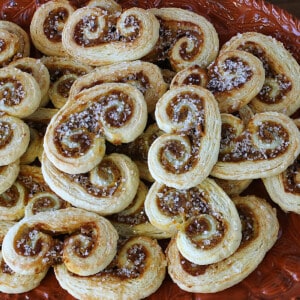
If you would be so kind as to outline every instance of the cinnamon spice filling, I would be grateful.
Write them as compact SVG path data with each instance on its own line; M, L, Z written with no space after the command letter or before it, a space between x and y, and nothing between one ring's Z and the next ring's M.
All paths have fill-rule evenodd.
M0 39L0 52L4 52L8 47L8 46L5 40L4 39Z
M277 143L277 146L261 149L254 146L252 141L253 135L248 129L239 136L235 136L235 129L228 124L223 124L222 128L220 149L218 161L226 162L255 161L270 159L274 159L284 153L289 148L289 137L288 132L284 129L282 125L269 121L265 121L257 129L257 138L263 143L268 144Z
M7 106L12 106L19 105L22 101L26 95L25 91L21 82L15 79L11 78L5 78L5 77L0 79L0 102Z
M6 122L2 121L0 121L0 149L5 147L9 144L13 137L13 131L10 124Z
M180 264L183 270L192 276L199 276L205 274L206 270L209 266L210 265L199 265L191 262L182 256L182 255L179 251L180 263Z
M19 199L20 195L18 189L15 185L13 185L3 193L0 196L0 207L4 207L9 208L14 207L17 203Z
M296 160L293 163L293 164L288 167L285 172L284 172L280 175L282 179L285 192L299 195L300 193L300 156L298 156Z
M16 273L7 265L3 259L1 259L0 267L2 272L3 273L8 275L12 275Z
M70 78L68 78L60 82L59 83L57 87L57 93L61 96L65 98L68 98L70 89L72 85L77 78L77 76L75 75Z
M45 197L45 196L37 199L34 203L32 207L32 210L33 214L36 214L40 212L47 211L51 210L53 208L57 209L62 207L62 201L57 201L57 200L50 197Z
M53 42L61 42L61 40L63 25L66 21L69 16L68 12L65 8L61 7L51 11L46 18L43 25L43 31L47 38Z
M52 83L57 81L58 79L64 75L74 74L78 76L79 77L84 75L88 72L86 70L79 67L78 68L70 66L60 65L61 64L56 64L49 62L50 63L45 63L50 75L50 80Z

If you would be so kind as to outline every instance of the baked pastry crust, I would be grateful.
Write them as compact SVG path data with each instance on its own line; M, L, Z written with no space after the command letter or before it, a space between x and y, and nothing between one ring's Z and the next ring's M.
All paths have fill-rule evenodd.
M33 76L16 68L10 67L5 67L0 69L0 100L0 110L16 117L22 118L26 117L34 112L39 106L41 102L41 91L39 86L37 82Z
M252 53L262 61L265 69L265 82L263 87L259 93L249 104L254 112L277 111L289 115L293 114L300 106L300 66L295 59L282 43L270 36L255 32L246 32L235 36L222 46L220 53L231 50L237 49L246 51Z
M223 51L208 68L208 82L207 87L214 95L219 104L220 112L223 113L232 113L237 111L242 107L250 102L261 90L265 81L265 71L262 62L254 55L245 51L237 50Z
M241 222L236 208L231 200L223 190L211 179L207 178L203 182L196 186L189 189L177 189L166 186L157 182L153 183L147 195L145 202L145 211L151 223L158 228L169 232L176 236L176 244L183 257L196 264L203 265L214 263L226 258L234 253L239 246L241 241Z
M63 47L62 42L62 32L66 22L70 16L75 10L67 0L53 0L45 3L38 7L35 11L30 24L30 35L35 48L44 54L51 56L67 56L67 53Z
M3 258L11 269L20 274L29 275L41 272L47 268L53 263L51 260L51 251L55 251L55 241L51 235L63 234L67 234L63 243L62 254L57 252L57 255L62 255L61 259L69 271L79 275L86 276L93 275L105 268L112 260L116 253L118 236L117 232L108 220L94 213L72 207L49 212L42 212L30 217L25 218L9 229L3 240L2 249Z
M70 90L70 99L74 99L78 93L85 89L107 82L112 82L129 83L136 87L143 95L147 104L148 113L152 113L158 100L166 91L168 86L165 82L161 73L161 70L155 65L151 63L138 60L130 62L130 61L112 64L110 65L97 68L91 73L81 77L75 81Z
M242 119L229 114L222 114L222 137L218 161L213 168L211 172L212 176L223 179L237 180L261 178L266 178L281 173L293 162L300 152L300 138L298 129L291 118L281 113L273 112L258 113L252 117L245 126Z
M63 199L69 202L74 206L82 208L91 211L97 212L98 214L105 215L116 213L124 209L131 203L135 196L139 185L139 174L136 166L129 157L122 154L112 154L104 157L100 164L93 168L89 173L74 175L67 174L60 171L50 162L44 153L42 160L42 171L45 180L53 191Z
M136 88L129 84L121 83L105 83L80 92L76 98L76 101L70 101L52 118L45 135L44 144L44 149L49 160L59 169L64 172L72 174L76 174L88 172L98 164L103 158L105 151L105 142L104 138L110 142L117 144L130 142L142 133L146 125L147 119L147 110L146 103L142 94Z
M153 13L160 22L160 37L154 49L143 59L156 62L163 61L167 59L170 63L171 67L177 72L194 64L197 64L201 67L206 68L216 57L219 50L219 42L218 35L213 25L205 18L193 12L184 9L168 7L169 8L152 8L148 10Z
M147 54L151 51L158 39L159 33L159 23L153 14L146 10L136 7L130 8L121 12L115 12L112 14L108 11L99 7L83 7L76 10L69 18L64 28L62 38L63 45L66 51L74 58L90 65L99 66L122 61L130 61L139 59Z
M0 194L1 194L11 187L17 178L20 168L20 161L18 160L15 161L7 165L1 166L0 169Z
M217 160L221 135L221 118L217 102L212 94L206 89L194 86L183 86L169 90L161 97L156 106L155 116L158 127L166 133L160 136L151 144L148 155L148 160L149 170L154 179L159 182L175 188L188 188L198 184L207 177Z
M156 291L161 285L165 277L166 269L166 261L162 250L157 241L148 237L140 236L131 238L122 243L114 260L105 270L93 276L86 277L80 276L75 276L67 270L64 264L55 266L54 271L59 284L72 295L77 298L99 299L100 294L102 300L111 299L125 299L132 300L143 299Z
M243 197L236 197L232 199L237 207L243 226L243 236L241 244L237 251L227 258L217 263L202 266L193 264L182 257L179 252L176 245L176 239L171 240L166 253L168 262L168 272L174 282L183 290L196 293L214 293L228 288L238 283L248 276L259 264L263 259L266 253L276 242L279 230L279 224L277 219L276 212L265 200L254 196L247 196Z

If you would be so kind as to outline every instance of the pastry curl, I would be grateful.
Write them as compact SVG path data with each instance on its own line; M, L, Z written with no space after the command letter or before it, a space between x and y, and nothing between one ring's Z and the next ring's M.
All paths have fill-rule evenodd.
M92 71L92 67L89 66L70 57L44 56L46 57L41 58L42 63L46 66L50 74L50 87L48 93L50 99L55 108L61 108L66 102L69 96L69 92L71 87L76 79Z
M71 15L66 24L63 31L62 38L63 45L65 49L72 57L90 65L99 66L128 60L130 61L139 59L147 54L151 51L158 39L159 33L159 23L153 14L146 10L136 7L130 8L121 12L115 12L111 14L105 9L98 7L84 7L77 10Z
M160 34L159 39L153 51L143 59L156 62L168 60L172 68L177 72L197 63L201 67L206 68L216 57L219 50L219 42L218 35L213 25L205 18L191 11L190 11L184 9L168 7L170 8L153 8L148 10L153 13L160 22Z
M102 215L106 215L119 212L127 207L131 203L135 196L139 185L139 174L136 166L131 159L124 155L120 154L112 154L104 157L100 164L94 167L90 172L80 174L72 175L59 171L48 159L44 153L42 160L42 171L45 180L52 190L63 199L69 202L74 206L96 212Z
M14 34L13 34L6 30L0 28L0 41L1 45L0 50L0 66L2 67L7 65L13 59L16 54L18 50L18 37Z
M50 161L59 169L64 172L72 174L77 174L87 172L97 165L103 158L105 151L105 137L109 142L117 144L130 142L142 133L146 125L147 117L147 110L146 103L143 96L136 88L131 85L123 83L105 83L83 91L76 97L76 101L72 101L66 105L52 118L45 135L44 144L44 149Z
M207 71L205 68L201 68L199 65L195 64L188 67L176 73L176 74L172 79L172 80L170 84L170 89L178 87L184 85L191 85L200 86L206 88L208 81Z
M25 153L30 141L30 130L28 126L25 122L18 118L11 116L6 115L2 115L0 118L0 166L8 165L16 161Z
M62 42L62 32L66 22L70 16L75 10L67 0L52 0L54 1L49 1L43 4L36 9L31 21L30 26L30 34L32 41L34 45L38 50L44 54L51 56L67 56L67 53L63 47Z
M258 57L262 61L265 71L265 81L263 87L256 97L255 96L249 104L254 112L277 111L289 115L293 114L300 106L300 66L283 44L270 36L255 32L245 32L247 33L238 34L226 43L221 49L221 53L234 49L243 50L251 53Z
M0 32L5 31L6 31L13 35L12 40L18 39L17 40L16 50L13 56L9 58L6 62L7 63L16 59L24 57L28 57L30 53L30 41L29 36L26 31L21 28L21 27L13 22L10 21L0 20Z
M181 254L187 259L196 264L204 265L214 263L226 258L234 253L238 247L241 241L241 222L236 208L231 200L223 190L211 179L207 178L200 184L189 189L177 189L155 182L151 187L147 195L145 202L145 211L151 223L158 228L169 232L176 236L176 244Z
M46 269L42 272L32 275L21 275L12 271L2 258L2 254L0 250L0 291L4 293L15 294L23 293L31 290L37 287L45 276L46 276L48 269ZM16 222L10 221L5 221L1 220L0 223L0 243L2 246L2 242L5 235L12 226L16 224Z
M122 242L119 247L118 253L112 263L104 270L93 276L84 277L75 275L70 273L63 264L55 266L54 271L59 284L73 296L78 299L87 298L93 300L99 299L99 295L101 295L101 299L105 300L112 299L123 299L132 300L143 299L155 292L161 285L165 277L166 269L166 261L162 250L156 240L153 240L147 237L140 236L131 238Z
M171 237L170 233L159 229L151 224L145 212L144 205L145 200L148 192L148 188L141 180L136 194L133 200L130 205L123 210L116 214L114 214L108 217L109 219L117 230L120 236L126 237L135 236L147 236L152 238L163 239Z
M263 178L273 176L282 172L295 160L300 151L300 138L298 129L292 120L287 116L281 113L273 112L266 112L264 113L258 113L251 118L247 124L243 123L242 119L229 114L222 114L222 134L221 143L218 161L213 168L211 172L212 176L223 179L236 180Z
M41 272L53 264L51 257L57 250L56 257L57 262L63 262L69 271L79 275L86 276L92 275L104 269L112 260L116 253L118 236L117 232L108 220L94 213L76 208L68 208L49 212L42 212L30 217L25 218L9 229L3 240L2 249L3 258L11 269L20 274L27 275L31 275ZM52 237L59 234L65 235L63 244Z
M19 69L24 72L28 73L34 77L34 78L37 82L40 88L41 94L41 99L40 106L42 107L47 105L49 99L48 98L48 92L50 84L50 76L48 70L41 60L29 57L26 57L19 59L10 63L9 66Z
M208 82L207 87L214 95L219 104L219 106L221 113L231 113L237 111L242 107L250 102L261 90L265 81L265 71L262 62L254 55L245 51L235 50L224 52L218 56L214 63L209 66L208 71Z
M136 87L144 95L147 105L148 113L152 113L158 100L166 91L168 87L164 80L160 69L155 65L151 63L138 60L139 61L127 62L123 62L97 68L92 72L82 77L75 81L70 90L70 99L74 99L79 92L85 89L107 82L112 82L129 83Z
M270 249L275 243L277 239L279 228L276 212L265 200L254 196L232 198L235 204L242 222L242 240L240 246L237 251L227 258L217 263L202 265L197 265L185 259L180 253L177 248L176 239L173 239L170 243L167 250L168 272L174 282L182 289L189 292L200 293L213 293L224 290L240 282L255 270Z
M162 130L167 133L160 136L151 144L148 155L149 170L154 179L169 186L177 188L188 188L198 184L207 177L217 160L219 149L219 145L221 134L221 118L217 102L212 94L206 89L200 87L190 86L182 86L168 91L161 97L156 106L155 115L158 126Z
M300 179L299 175L300 171L300 155L298 155L291 165L289 165L287 169L281 173L277 175L268 177L262 179L268 193L272 200L279 205L282 210L286 212L294 212L300 215ZM300 119L295 119L294 121L300 131Z
M229 180L217 178L213 178L218 185L225 191L227 195L232 196L236 196L240 195L243 191L247 189L247 187L251 184L252 180L253 179L235 180Z
M21 161L17 160L7 165L1 166L0 167L0 194L4 193L7 190L11 187L17 178L20 168L20 162Z

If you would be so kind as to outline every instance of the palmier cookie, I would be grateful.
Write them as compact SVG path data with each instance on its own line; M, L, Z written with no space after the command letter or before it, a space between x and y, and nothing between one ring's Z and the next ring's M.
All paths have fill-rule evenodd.
M177 72L190 66L196 64L204 68L208 66L217 56L219 49L219 42L218 35L213 25L205 18L191 11L183 9L170 7L168 8L153 8L148 10L153 13L160 22L160 34L159 39L153 51L143 59L156 62L168 60L172 68Z
M140 236L138 237L133 237L120 243L117 255L113 261L104 271L100 272L93 276L84 277L82 276L75 276L67 270L64 264L55 266L54 271L59 284L73 296L79 299L87 298L97 300L101 294L101 299L105 300L112 299L125 299L132 300L143 299L149 296L157 290L161 285L165 277L166 269L166 261L162 250L157 241L148 237Z
M94 167L90 172L72 175L62 172L55 167L48 159L44 153L42 160L42 170L45 181L56 194L66 201L70 202L74 206L96 212L102 215L107 215L119 212L127 207L131 203L135 196L139 185L139 174L136 166L129 157L122 154L112 154L104 157L100 164Z
M3 293L13 294L17 294L27 292L37 287L45 276L46 276L48 269L36 274L32 275L23 275L16 273L12 270L8 266L3 259L1 251L0 252L0 291ZM7 232L16 222L10 221L6 221L0 220L0 244L2 245L3 238Z
M46 268L53 264L50 256L56 256L56 262L63 262L69 271L79 275L86 276L92 275L104 269L112 260L116 253L118 236L117 232L108 220L94 213L72 207L68 208L49 212L42 212L30 217L24 218L15 225L9 229L3 240L2 249L3 258L11 269L18 273L26 275L35 274L41 272ZM65 235L64 240L60 242L52 237L59 234Z
M0 166L8 165L18 160L25 152L29 144L30 138L30 130L28 126L25 122L18 118L12 116L6 115L2 115L0 118Z
M1 194L11 187L17 178L20 168L20 161L18 160L15 161L7 165L1 166L0 169L0 194Z
M290 212L294 212L300 215L300 183L299 185L300 180L299 176L300 168L300 156L298 155L291 165L289 165L287 169L281 173L277 175L263 178L263 182L266 189L272 200L280 206L283 211ZM299 130L300 128L300 119L295 119L294 121Z
M261 90L265 81L265 71L262 62L254 55L245 51L235 50L224 52L218 56L214 63L209 66L208 73L208 82L207 87L214 95L218 102L221 113L231 113L237 111L242 107L250 102Z
M148 155L149 170L154 179L169 186L177 188L188 188L197 185L208 176L217 159L219 151L219 145L221 134L221 121L220 114L217 102L212 94L206 89L200 87L190 86L182 86L168 91L161 97L156 106L155 115L158 127L166 133L160 136L151 144Z
M32 41L34 45L38 50L44 54L51 56L67 56L67 52L65 50L62 45L62 32L64 27L67 20L74 11L74 9L71 5L67 0L53 0L45 3L38 7L35 12L32 18L30 25L30 34Z
M78 93L83 90L105 82L113 82L130 83L141 91L147 104L148 113L152 113L158 100L166 91L168 86L165 82L160 69L155 65L151 63L138 60L131 62L123 62L97 68L92 72L77 79L71 87L69 95L70 99L75 98Z
M141 180L140 182L136 194L133 200L128 207L116 214L110 215L108 218L112 223L117 230L120 236L126 237L135 236L147 236L159 239L163 239L171 237L170 232L162 230L152 225L149 220L145 212L144 205L145 200L148 193L148 188Z
M287 167L293 163L300 151L300 138L298 129L291 118L283 114L275 112L267 112L263 113L258 113L252 117L245 126L243 120L235 116L228 114L222 114L222 134L221 143L218 161L213 168L211 172L212 176L223 179L237 180L263 178L273 176L283 172Z
M146 10L137 7L133 7L121 12L111 13L104 9L99 7L83 7L76 10L67 21L64 27L62 37L62 42L65 49L72 57L90 65L99 66L127 60L131 61L139 59L147 54L151 51L158 39L159 33L159 23L153 14Z
M50 84L50 76L47 68L42 62L40 59L36 59L31 57L24 57L10 63L9 66L19 69L24 72L26 72L32 75L37 82L40 88L41 94L41 99L40 106L42 107L47 105L49 99L48 98L48 92Z
M275 111L290 115L296 111L300 106L300 67L295 59L283 45L283 44L270 36L255 32L246 32L235 36L224 45L221 50L221 54L226 51L235 50L233 49L243 50L251 53L258 57L262 61L265 71L265 81L262 89L258 94L249 104L254 112Z
M89 66L70 57L46 56L41 58L42 63L46 66L50 75L50 86L48 92L48 96L55 108L61 108L66 102L69 96L69 92L71 87L76 79L92 71L94 69Z
M64 106L51 120L46 132L44 142L44 149L50 161L59 169L64 172L72 174L77 174L87 172L96 166L103 158L105 151L105 137L109 142L117 144L129 142L133 140L142 133L146 125L147 117L147 110L146 103L142 94L136 88L129 84L122 83L105 83L83 91L76 96L76 101Z
M31 114L39 107L41 100L41 91L39 86L37 82L33 76L16 68L10 67L5 67L0 69L0 110L9 114L16 117L22 118L26 117Z
M223 190L211 179L207 178L203 182L196 186L189 189L177 189L155 182L151 187L145 201L145 211L151 223L159 229L171 232L176 236L176 244L181 254L187 259L196 264L204 265L217 262L233 254L239 246L241 239L241 222L236 208L231 200Z
M24 30L18 25L10 21L0 20L0 39L2 44L0 52L0 65L3 66L7 65L10 62L19 58L28 57L30 53L30 42L29 37L26 31Z
M276 212L265 200L254 196L248 196L244 197L235 197L233 200L236 206L242 221L242 240L239 248L229 257L217 263L204 265L197 265L189 261L182 256L178 250L175 238L171 241L167 249L168 271L173 281L182 289L189 292L198 293L213 293L224 290L240 282L250 274L258 266L277 239L279 228Z

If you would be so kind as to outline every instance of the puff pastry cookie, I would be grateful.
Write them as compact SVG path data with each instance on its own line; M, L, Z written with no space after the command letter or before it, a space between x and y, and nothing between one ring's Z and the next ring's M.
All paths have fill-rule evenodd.
M158 39L159 33L159 23L153 14L146 10L135 7L130 8L121 12L116 12L112 13L100 7L83 7L76 10L70 17L64 27L62 37L62 42L65 49L72 57L90 65L99 66L113 63L123 61L140 59L151 51Z
M296 111L300 106L300 66L283 44L270 36L255 32L248 32L239 34L231 39L221 48L221 52L237 49L246 51L251 53L258 57L262 61L265 71L265 81L263 87L256 97L249 104L254 112L275 111L290 115Z
M221 188L211 179L207 178L203 182L196 186L189 189L177 189L155 182L151 187L145 201L145 211L151 223L158 228L169 232L176 236L176 244L181 254L187 259L196 264L203 265L214 263L220 261L233 254L239 246L241 241L241 222L236 208L231 200Z
M219 50L219 42L218 35L213 25L205 18L191 11L178 8L167 7L169 8L153 8L148 10L153 13L160 22L160 34L159 39L153 51L149 52L151 53L143 59L156 62L168 60L173 70L177 71L177 72L194 64L197 64L201 67L206 68L216 57Z
M146 237L141 236L131 238L121 242L116 256L112 263L103 271L93 276L84 277L82 276L75 276L67 270L64 264L54 267L56 277L61 287L68 291L73 296L79 299L85 298L97 300L101 294L101 299L105 300L112 299L125 299L132 300L143 299L156 291L161 285L165 277L166 269L166 261L162 250L157 241Z
M76 208L68 208L49 212L42 212L32 216L23 219L10 228L3 240L2 249L3 258L11 269L19 274L30 275L41 272L54 263L51 256L55 256L56 262L64 262L69 271L79 275L86 276L92 275L104 269L112 260L116 253L118 236L117 232L108 220L94 213ZM51 236L62 234L66 235L62 243Z
M42 160L42 171L45 180L53 191L63 199L69 202L73 205L84 209L96 212L102 215L106 215L119 212L127 207L131 203L135 196L139 185L139 174L136 166L129 157L122 154L112 154L104 157L100 164L94 167L90 172L72 175L59 171L48 159L44 153Z
M243 235L240 247L229 257L217 263L202 265L197 265L185 259L180 253L177 248L176 239L173 239L170 243L167 250L168 272L175 283L183 290L196 293L214 293L228 288L238 283L248 276L259 264L276 241L278 236L279 226L275 210L263 199L253 196L233 198L243 225Z
M154 179L159 182L175 188L188 188L197 185L208 176L217 160L221 135L221 118L217 102L212 94L206 89L194 86L183 86L169 90L161 97L156 106L155 114L157 125L166 133L158 137L151 145L148 154L148 163L150 172Z
M20 161L18 160L15 161L7 165L1 166L0 169L0 194L1 194L11 187L17 178L20 168Z
M72 101L66 105L52 118L45 135L44 144L44 149L50 161L59 169L64 172L72 174L77 174L87 172L96 166L103 158L105 151L105 138L112 143L119 144L133 141L138 136L142 133L146 125L147 117L147 110L146 103L142 94L136 88L129 84L123 83L105 83L83 91L76 97L76 101Z
M298 128L290 118L282 113L272 112L265 112L263 113L258 113L252 117L245 126L243 120L235 116L228 114L222 114L222 134L221 143L218 161L213 168L211 172L212 176L223 179L237 180L261 178L269 177L281 173L295 160L300 150L300 138Z

